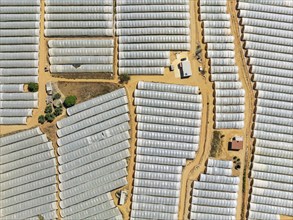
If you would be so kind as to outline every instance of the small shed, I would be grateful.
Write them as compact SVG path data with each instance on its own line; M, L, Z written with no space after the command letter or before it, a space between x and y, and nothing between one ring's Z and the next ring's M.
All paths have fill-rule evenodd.
M52 95L53 91L52 87L52 83L51 82L47 82L46 85L46 91L48 95Z
M228 147L232 150L236 150L236 151L244 149L243 148L243 137L237 136L236 136L232 139L230 146Z
M192 74L191 65L189 60L184 60L186 61L182 61L182 76L184 77L188 77L192 76Z

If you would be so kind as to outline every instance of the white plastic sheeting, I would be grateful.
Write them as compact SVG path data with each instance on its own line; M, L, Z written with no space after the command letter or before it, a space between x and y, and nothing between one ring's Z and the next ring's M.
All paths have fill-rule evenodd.
M234 107L231 110L227 107L225 111L226 115L220 114L216 114L215 117L216 122L215 124L215 128L222 129L227 129L231 128L238 129L242 128L244 119L243 114L239 114L244 108L244 103L239 104L240 101L245 94L238 76L238 68L235 61L234 43L234 37L231 32L230 14L227 13L227 1L224 0L220 1L210 1L200 0L200 18L203 22L204 31L203 32L204 41L207 45L207 57L210 58L211 70L211 80L216 83L221 82L221 84L216 84L215 98L216 102L215 110L217 113L223 111L218 109L223 107L219 105L218 97L224 97L238 99L234 97L239 97L238 107Z
M57 134L59 138L57 142L59 146L58 151L59 172L61 207L61 216L66 219L79 218L91 218L95 217L105 219L117 216L121 216L121 214L115 206L112 198L110 192L127 184L126 175L127 177L127 163L125 159L130 155L128 149L130 145L128 141L130 138L128 131L130 128L128 124L129 118L127 114L128 112L126 93L125 89L120 89L113 92L92 99L74 106L68 109L69 117L57 122L58 128Z
M292 5L290 1L283 1L241 0L238 6L244 27L244 33L243 37L247 51L247 55L253 76L253 79L256 83L255 89L257 90L257 107L253 135L256 139L255 155L253 160L252 175L253 180L251 200L249 214L249 219L280 219L280 215L285 215L292 216L292 187L288 187L292 182L292 151L287 147L293 144L292 133L292 90L291 88L293 84L291 71L293 63L292 57L293 51L292 46L292 35L293 31L292 20Z
M132 218L144 217L148 216L156 218L177 218L180 190L180 183L182 168L186 163L186 159L193 159L198 148L200 128L201 106L201 97L198 87L158 83L144 82L139 82L137 88L134 93L137 117L137 134L136 163L134 177L134 188L132 202L133 209L131 213ZM133 213L135 211L143 214L140 215ZM156 213L164 212L166 216ZM168 209L165 205L169 205Z
M1 30L0 33L1 38L0 41L0 91L6 93L1 93L1 99L4 103L1 102L1 111L9 110L15 106L17 106L18 110L21 110L23 105L23 110L30 110L27 108L33 108L37 107L37 103L32 103L28 104L32 98L32 94L28 93L24 93L23 84L33 82L38 84L38 45L40 9L40 2L35 1L27 2L23 2L17 1L13 3L6 1L1 1L1 5L5 6L0 9ZM15 111L10 115L6 113L1 115L0 121L1 125L10 124L8 125L19 124L26 124L26 117L32 114L25 114L15 115ZM15 100L22 100L24 101L17 104L11 103ZM37 100L37 96L32 99ZM14 85L7 85L9 84L16 84Z
M238 185L240 181L239 177L232 176L233 161L226 161L209 158L207 164L207 169L206 174L201 174L199 181L194 181L193 185L191 207L191 219L236 219L237 195L238 189Z
M39 128L33 129L0 138L1 148L1 156L2 176L0 186L1 184L1 218L3 219L28 218L47 213L52 211L56 211L57 207L57 198L55 192L57 192L56 177L57 172L52 143L43 135Z
M66 1L62 2L54 1L46 2L45 13L45 35L50 37L55 36L65 37L72 36L101 36L99 37L108 36L113 36L113 2L109 1Z
M53 73L78 73L82 72L97 73L113 73L113 56L114 44L113 40L66 40L52 40L48 42L49 48L50 46L49 53L50 56L49 61L51 65L49 70Z
M189 28L190 24L189 5L188 1L124 1L117 3L116 10L116 33L119 37L119 55L118 59L119 67L118 72L121 74L156 75L163 74L164 68L170 65L169 56L157 57L156 55L150 58L150 53L144 54L144 51L161 51L159 54L165 53L166 55L169 51L176 50L174 51L190 50L190 45ZM152 67L149 69L145 67Z

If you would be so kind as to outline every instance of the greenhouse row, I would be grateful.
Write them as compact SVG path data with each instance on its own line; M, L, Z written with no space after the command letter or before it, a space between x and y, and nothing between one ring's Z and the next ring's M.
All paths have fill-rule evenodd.
M253 161L252 174L253 183L249 215L249 219L262 218L280 219L280 215L293 216L292 208L292 189L288 186L293 182L292 178L293 173L292 166L292 149L288 148L293 143L291 126L293 122L292 113L293 107L292 103L293 97L291 89L293 83L292 78L293 60L292 57L293 51L292 38L293 28L291 19L293 11L288 1L274 1L266 2L258 0L241 0L238 5L244 31L243 38L247 55L253 76L253 80L256 84L255 88L257 91L257 105L253 135L256 139L255 156Z
M113 1L64 1L60 2L50 0L46 1L45 14L45 36L50 37L85 37L89 36L94 37L113 37Z
M114 44L113 40L89 40L91 41L83 40L51 40L48 42L49 48L49 61L51 65L50 68L51 73L79 73L83 72L88 73L113 73L113 62Z
M218 160L209 158L207 164L207 169L205 174L200 174L200 177L198 181L194 181L193 185L191 206L190 215L190 219L196 219L200 217L200 219L236 219L237 198L238 186L240 181L239 177L232 176L232 172L233 162L231 161ZM209 215L212 218L208 218Z
M198 87L158 83L144 82L139 82L134 93L137 117L136 116L137 126L136 161L134 177L134 184L132 209L131 214L132 218L153 216L155 218L167 218L176 219L178 216L180 189L180 183L182 170L186 163L186 159L193 159L198 148L200 128L201 123L200 119L201 115L201 98Z
M27 117L32 116L32 108L38 108L38 93L28 93L24 91L24 84L33 83L38 83L38 62L39 38L40 1L32 1L25 3L17 1L13 3L8 1L1 1L1 6L5 6L0 8L1 23L0 46L1 44L0 63L0 98L1 102L0 123L2 125L23 125L27 124ZM20 7L15 7L16 4Z
M166 55L171 51L181 51L190 50L190 45L189 28L190 24L189 3L186 1L161 0L152 2L128 1L117 2L116 11L116 35L119 36L119 53L118 62L119 68L118 70L119 74L152 75L162 75L164 72L164 68L170 65L169 55ZM150 56L151 52L156 56ZM162 58L159 54L164 54ZM155 55L155 51L159 51Z
M52 143L48 141L46 135L41 132L39 128L35 128L29 130L6 136L0 138L1 148L1 181L0 185L1 189L1 219L10 219L31 218L37 215L47 216L49 218L57 218L57 195L56 174L57 174L55 157Z
M128 122L129 120L126 93L125 89L120 89L113 92L97 97L76 105L67 110L69 116L57 122L58 128L57 134L59 138L57 142L59 146L58 151L59 155L57 159L59 164L58 168L59 172L61 207L61 215L64 219L87 218L98 217L103 219L112 218L121 218L121 214L113 201L110 192L127 184L126 178L128 174L126 169L128 165L125 159L130 156L128 149L130 146L128 140L130 136L128 132L130 128Z
M242 89L242 85L238 75L238 68L235 61L234 43L234 36L232 36L230 26L230 14L227 13L227 1L209 1L200 0L200 19L203 23L204 30L203 28L204 41L207 45L207 56L210 60L211 70L211 81L215 83L215 100L216 104L215 109L215 128L222 129L240 129L244 127L244 104L243 100L246 92ZM221 101L224 99L225 104Z

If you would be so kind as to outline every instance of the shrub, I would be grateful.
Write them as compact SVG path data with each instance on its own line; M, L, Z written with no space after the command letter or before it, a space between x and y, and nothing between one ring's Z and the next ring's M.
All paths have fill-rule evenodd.
M126 83L130 80L130 76L127 74L121 74L120 76L119 74L119 79L120 83Z
M28 90L31 92L37 92L39 88L38 84L36 83L29 83L28 86Z
M38 118L38 122L42 124L44 124L44 123L46 120L44 115L40 115Z
M62 107L58 107L56 108L55 109L55 110L53 114L57 117L57 116L61 115L63 111Z
M46 107L44 112L47 113L52 113L53 109L51 105L50 105L46 106Z
M53 95L53 100L60 99L61 97L60 93L57 93Z
M77 100L76 96L67 96L64 101L63 105L67 108L68 108L75 105L76 104L76 100Z
M75 105L77 99L76 96L70 95L71 96L67 96L64 101L63 104L65 107L66 108L68 108Z
M51 113L47 113L45 116L46 121L51 122L53 122L55 118L55 115Z

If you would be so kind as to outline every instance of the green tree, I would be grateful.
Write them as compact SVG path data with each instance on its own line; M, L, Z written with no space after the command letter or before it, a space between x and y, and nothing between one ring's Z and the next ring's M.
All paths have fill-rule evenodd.
M68 108L75 105L77 100L76 96L67 96L64 101L63 105L67 108Z
M44 115L40 115L38 118L38 122L42 124L44 124L44 123L46 120Z
M129 79L130 81L130 76L127 74L121 74L120 73L119 78L120 83L128 83Z
M51 122L53 122L55 118L55 115L51 113L47 113L45 116L46 121Z
M46 107L44 112L47 113L52 113L53 109L51 105L50 105L46 106Z
M53 114L57 117L57 116L61 115L63 111L62 107L58 107L56 108L55 109L55 110Z
M57 93L53 95L53 100L60 99L61 97L60 93Z
M38 84L36 83L28 83L28 90L31 92L37 92L39 88Z

